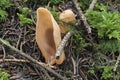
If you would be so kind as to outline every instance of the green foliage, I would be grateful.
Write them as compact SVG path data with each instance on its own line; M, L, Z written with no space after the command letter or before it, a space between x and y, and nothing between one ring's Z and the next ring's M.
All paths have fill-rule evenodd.
M45 5L46 4L50 3L52 5L56 5L64 2L64 0L41 0L41 4Z
M22 8L20 5L18 8L20 12L21 13L17 13L18 16L20 20L20 24L22 25L29 24L33 24L33 23L32 19L26 17L31 13L31 10L30 9L26 7Z
M8 80L9 74L7 74L7 73L0 70L0 80Z
M8 16L7 12L4 10L0 10L0 19L1 21L5 21L7 16Z
M10 0L0 0L0 7L2 10L6 10L5 9L10 7L12 4L8 1Z
M27 18L23 15L18 13L18 15L20 19L20 24L23 25L28 24L32 24L33 22L31 19Z
M30 14L31 12L31 10L29 8L25 7L23 7L19 6L18 8L22 15L26 16Z
M50 0L50 3L56 5L54 4L58 4L64 1L65 0Z
M109 39L113 39L112 38L120 40L120 26L119 28L120 22L120 14L116 12L112 13L104 11L100 12L96 11L90 11L88 17L87 15L88 19L88 20L92 27L98 30L98 36L101 38L108 37Z
M94 69L93 68L89 68L88 72L92 74L94 74Z
M0 19L1 21L5 21L7 16L8 16L8 14L5 10L11 6L13 5L8 1L10 0L0 0Z
M108 80L113 79L113 74L112 69L113 71L113 66L112 66L109 64L111 60L111 64L114 64L110 58L109 58L105 55L111 53L115 54L116 52L120 52L120 25L119 27L120 23L120 14L117 12L109 12L108 13L107 8L109 8L109 6L99 5L97 3L95 10L88 10L88 14L86 14L86 16L90 25L93 29L94 30L98 32L96 33L92 33L95 34L97 37L97 41L98 39L97 43L98 42L96 47L97 49L100 53L99 55L95 55L96 62L94 66L98 69L91 69L90 68L89 73L93 73L94 71L97 72L97 71L101 73L102 75L100 76L101 80ZM116 78L117 79L119 80L120 79L119 76L119 71L117 71ZM104 54L101 53L106 53Z
M98 9L102 11L97 11L89 10L87 15L86 15L88 19L88 21L92 28L97 30L98 34L99 43L98 48L99 49L100 49L105 53L112 52L114 53L118 51L119 52L120 52L120 48L118 44L120 43L120 25L119 27L120 23L120 14L117 12L112 12L114 13L107 12L106 8L108 7L103 6L99 7L101 6L98 7L96 7L101 9Z
M22 1L27 2L29 0L24 0Z
M92 62L92 66L95 66L89 69L94 71L94 74L95 72L97 76L98 74L100 78L100 80L113 80L113 76L114 78L113 73L114 75L113 70L115 62L116 61L109 59L111 58L106 55L101 53L102 52L96 52L98 53L94 54L93 55L94 62ZM118 74L116 74L116 79L118 77L119 78L119 70L118 72L117 70ZM89 72L90 74L90 71ZM119 80L120 79L118 79L118 80Z
M78 53L80 50L84 50L85 47L89 45L90 44L86 43L84 39L82 38L81 33L80 31L73 30L71 31L74 31L73 34L72 40L75 45L75 47Z
M113 77L112 70L113 70L113 66L104 66L104 68L101 79L103 80L107 80Z
M100 40L99 44L97 48L102 50L101 51L101 52L106 54L111 53L120 52L120 40Z
M77 0L80 2L78 2L79 6L83 9L81 10L85 10L87 7L88 9L88 7L92 0L79 0L81 1Z
M60 12L57 12L56 7L54 5L50 10L52 14L56 21L59 21L59 16Z
M110 7L108 6L106 6L102 4L96 4L95 7L95 9L99 11L99 10L102 11L108 11L106 10Z

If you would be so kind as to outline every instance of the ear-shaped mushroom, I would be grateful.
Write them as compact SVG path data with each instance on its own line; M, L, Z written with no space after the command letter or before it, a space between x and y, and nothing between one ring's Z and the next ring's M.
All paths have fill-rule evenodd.
M63 50L62 54L59 59L56 59L55 57L56 49L58 46L61 40L61 34L60 29L57 23L54 19L51 13L46 9L41 7L42 8L38 8L37 11L37 17L36 32L36 41L38 45L38 47L39 47L41 51L43 56L44 56L46 63L51 64L51 65L56 63L57 64L62 64L65 58L65 55Z

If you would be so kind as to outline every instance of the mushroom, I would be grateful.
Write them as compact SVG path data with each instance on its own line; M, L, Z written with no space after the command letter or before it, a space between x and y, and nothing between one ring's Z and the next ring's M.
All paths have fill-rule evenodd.
M36 31L36 41L40 50L41 50L42 54L45 59L46 63L50 64L51 65L56 64L54 63L58 64L62 64L65 59L65 55L63 50L62 54L59 59L56 59L55 56L56 50L61 40L61 32L59 27L57 23L50 12L51 11L49 11L45 8L41 7L37 9L37 16Z
M67 32L69 27L65 27L64 23L70 24L68 23L72 22L76 20L75 18L75 14L72 12L73 11L69 9L64 11L59 15L59 19L65 23L60 22L62 23L59 24L61 31L61 33L66 33Z
M60 14L59 18L60 20L67 23L71 22L75 20L75 15L72 11L72 10L69 9L64 11Z

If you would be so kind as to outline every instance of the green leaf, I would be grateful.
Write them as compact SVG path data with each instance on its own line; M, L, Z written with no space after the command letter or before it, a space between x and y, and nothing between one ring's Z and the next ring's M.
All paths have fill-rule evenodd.
M8 79L10 75L7 73L0 70L0 80L8 80Z
M8 16L7 12L3 10L0 10L0 19L1 21L5 21L7 16Z
M120 32L116 31L114 31L109 34L108 35L109 39L114 38L118 39L119 41L120 39Z
M33 21L31 19L27 18L23 15L18 13L17 15L19 16L20 20L20 24L22 25L29 24L33 24Z
M107 80L105 79L109 79L113 77L112 74L112 72L113 66L106 66L105 65L104 70L102 74L102 77L100 78Z
M18 8L22 15L26 16L31 13L31 10L29 8L25 7L23 7L19 6Z

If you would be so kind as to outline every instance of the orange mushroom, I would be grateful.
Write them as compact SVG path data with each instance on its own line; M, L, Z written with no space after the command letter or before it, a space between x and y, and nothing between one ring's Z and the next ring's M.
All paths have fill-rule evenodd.
M36 31L36 41L38 45L38 47L39 47L41 51L43 56L44 56L46 63L47 63L51 65L56 64L54 63L58 64L62 64L65 59L65 55L63 50L62 54L59 59L56 59L55 57L56 49L58 46L61 40L61 32L59 27L57 23L54 19L52 15L47 9L41 7L37 9L37 16Z

